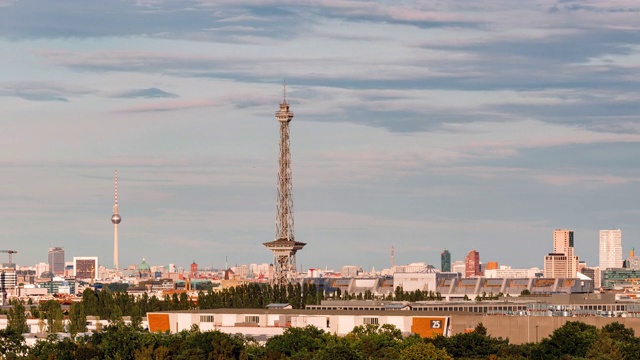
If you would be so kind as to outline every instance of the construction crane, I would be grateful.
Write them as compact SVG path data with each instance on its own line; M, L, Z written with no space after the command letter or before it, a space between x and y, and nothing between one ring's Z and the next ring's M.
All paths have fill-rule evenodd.
M8 253L9 261L9 267L13 268L12 256L13 254L17 254L18 252L14 250L0 250L0 253Z

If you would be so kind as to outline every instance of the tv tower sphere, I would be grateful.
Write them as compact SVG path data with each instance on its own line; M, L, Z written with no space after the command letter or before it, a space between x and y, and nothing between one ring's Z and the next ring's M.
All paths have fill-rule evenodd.
M118 212L118 173L115 169L114 186L114 201L113 214L111 220L114 225L114 269L117 271L119 268L119 254L118 231L118 224L122 221L121 217Z

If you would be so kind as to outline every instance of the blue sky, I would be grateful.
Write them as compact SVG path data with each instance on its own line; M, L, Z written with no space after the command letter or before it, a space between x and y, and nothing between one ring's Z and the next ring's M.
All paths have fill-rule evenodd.
M0 0L0 175L0 230L3 247L20 251L13 259L23 265L44 261L51 244L64 247L68 256L98 256L103 265L112 265L113 170L118 169L120 181L120 264L133 264L145 257L150 264L197 263L221 268L227 256L230 264L271 262L271 254L261 244L274 238L278 125L273 115L281 99L281 82L286 78L288 99L296 116L291 124L296 238L308 244L298 255L299 266L336 268L345 264L381 268L389 266L391 245L395 247L396 263L425 262L438 265L440 252L447 247L456 261L475 248L483 260L520 267L540 266L551 248L554 228L574 228L577 255L591 265L598 265L598 229L622 228L624 253L640 243L638 180L640 176L640 5L635 1L417 1L297 0L170 1Z

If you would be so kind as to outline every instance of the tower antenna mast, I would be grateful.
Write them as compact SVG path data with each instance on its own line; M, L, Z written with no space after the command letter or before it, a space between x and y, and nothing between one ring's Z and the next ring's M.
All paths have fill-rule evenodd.
M119 171L115 170L114 183L114 201L113 214L111 220L114 225L114 270L118 271L119 267L119 254L118 250L119 246L118 241L118 225L121 221L121 218L118 212L118 172Z
M283 82L283 99L275 116L280 124L280 132L277 189L275 231L275 240L262 244L273 252L274 276L271 283L279 285L286 285L296 278L296 252L307 244L295 241L293 212L292 177L289 125L294 116L286 99L286 82Z

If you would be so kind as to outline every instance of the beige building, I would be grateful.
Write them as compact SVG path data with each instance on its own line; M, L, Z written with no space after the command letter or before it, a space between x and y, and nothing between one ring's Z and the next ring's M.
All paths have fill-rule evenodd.
M546 278L573 278L577 276L579 259L574 253L574 234L573 230L559 229L554 230L553 247L553 252L545 256L544 261L544 267L543 276Z
M599 267L601 270L605 270L609 268L623 268L622 251L622 243L621 236L622 238L621 229L615 230L600 230L599 235Z

